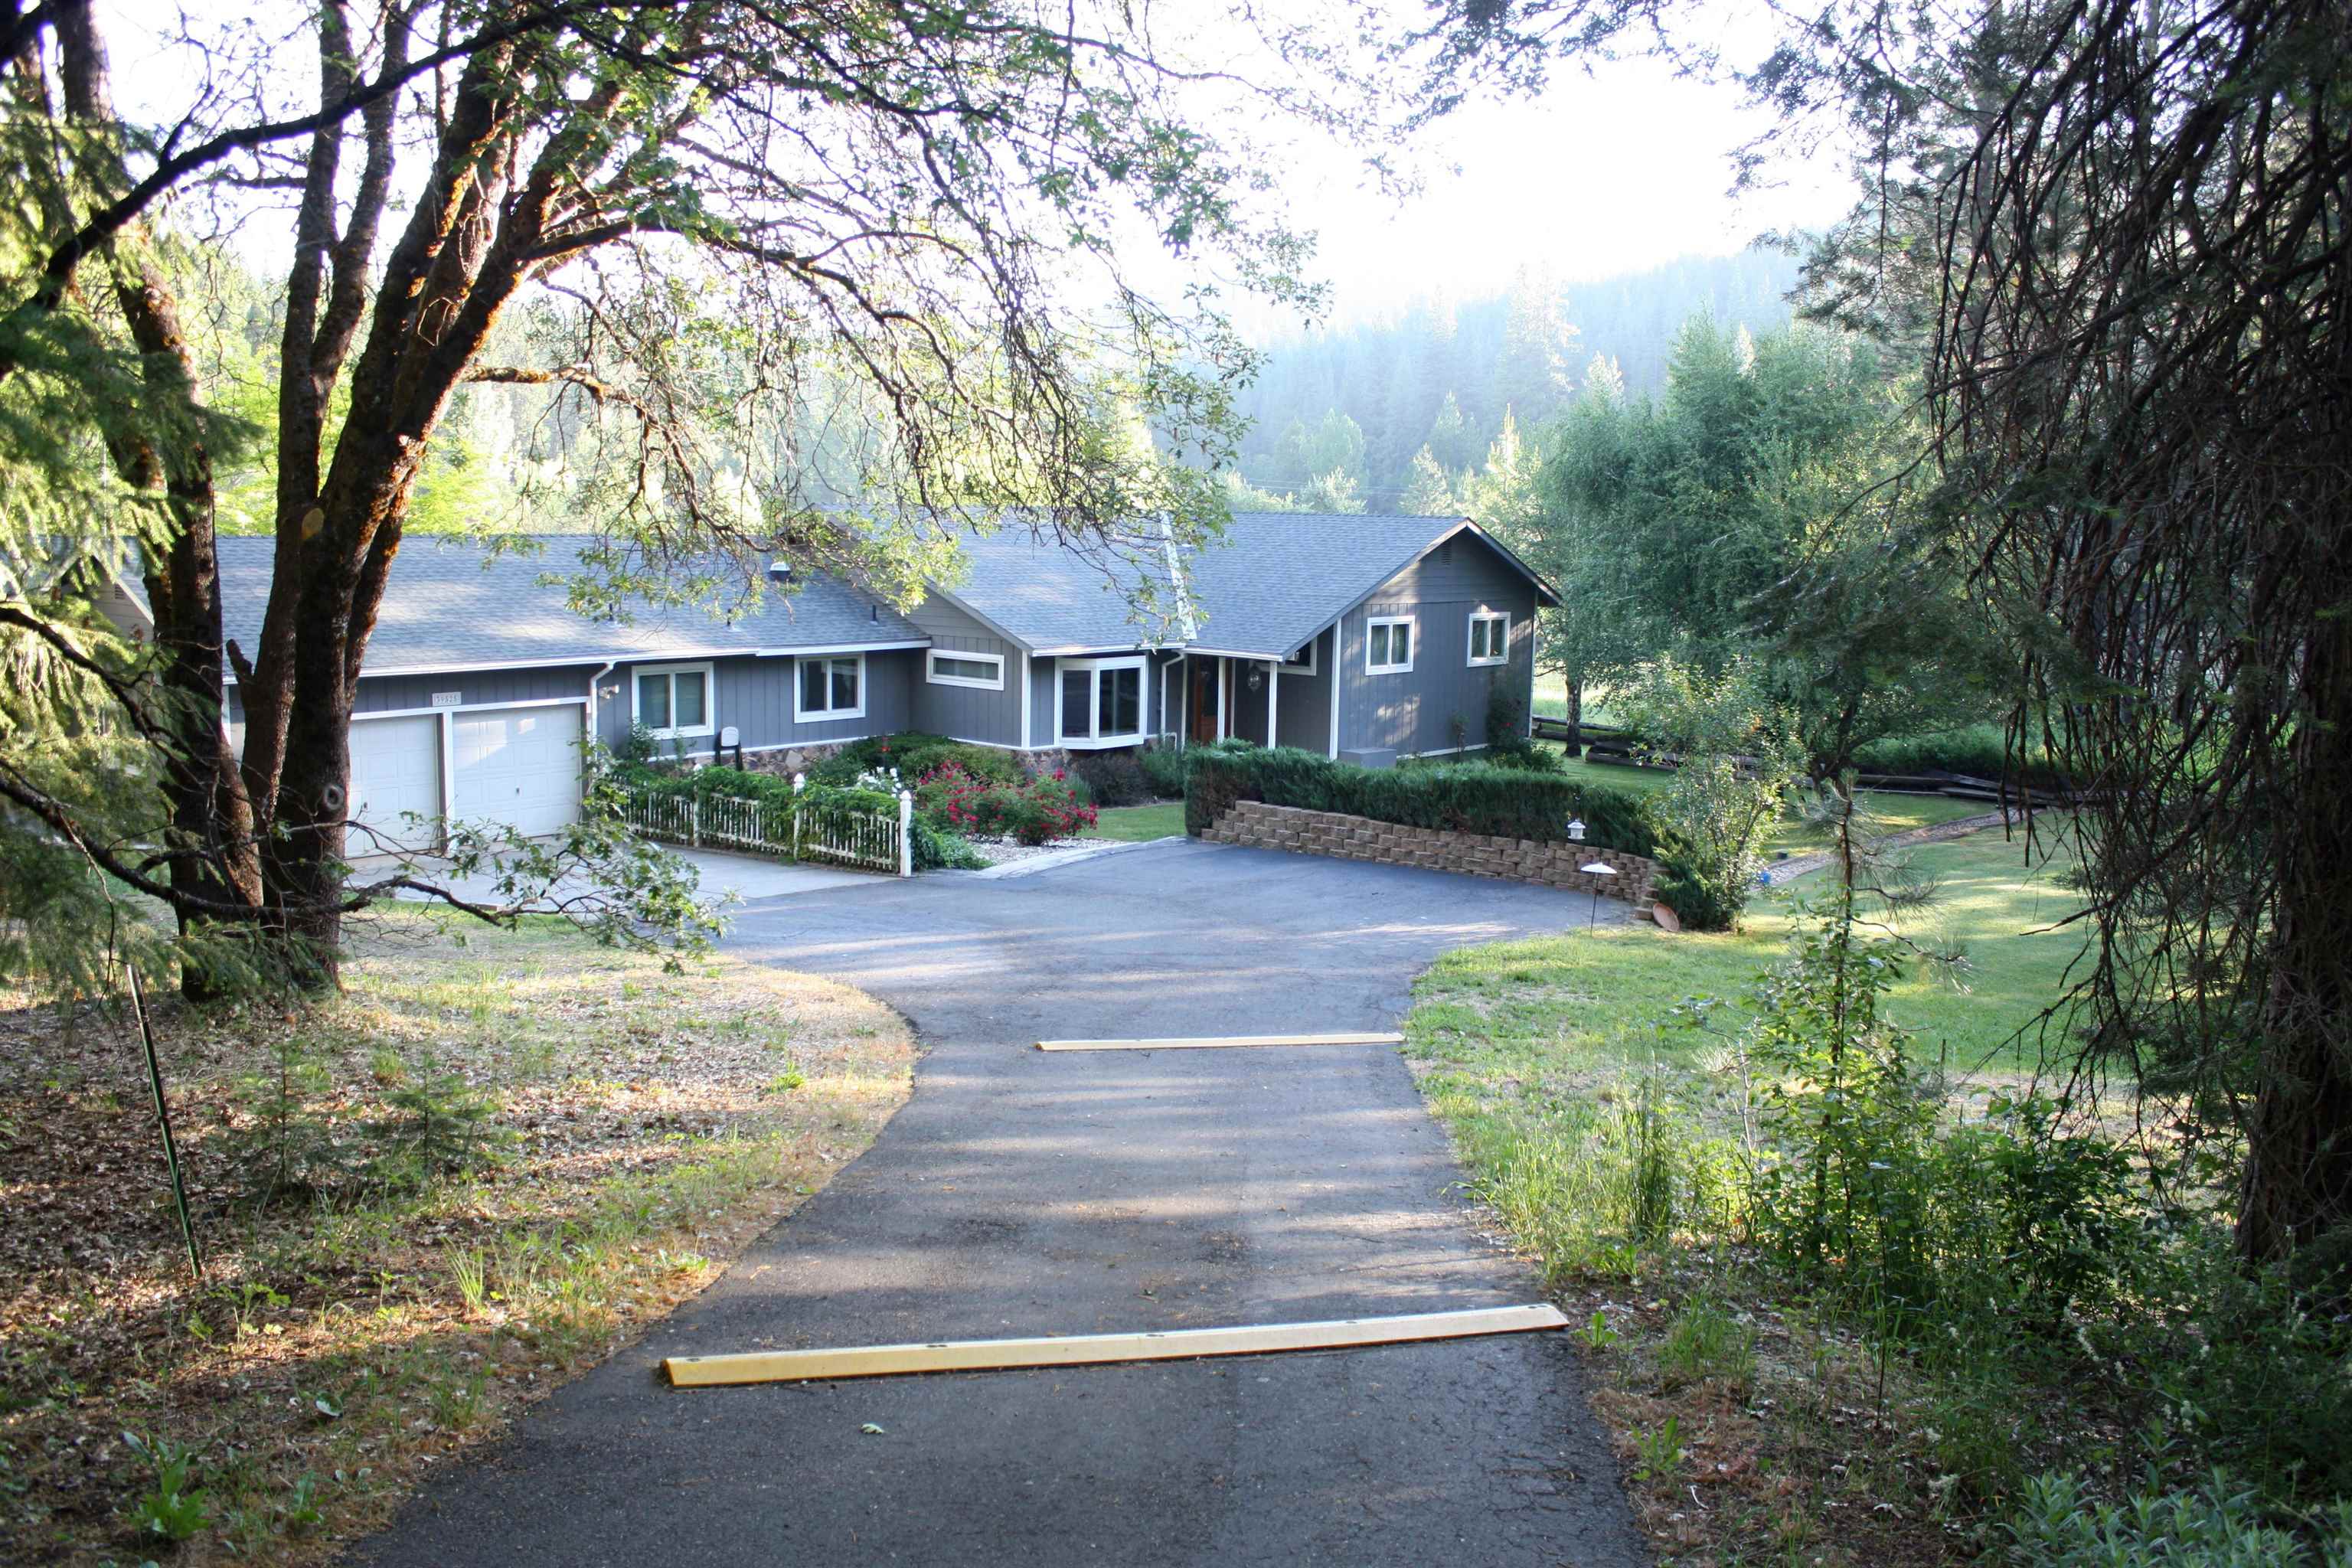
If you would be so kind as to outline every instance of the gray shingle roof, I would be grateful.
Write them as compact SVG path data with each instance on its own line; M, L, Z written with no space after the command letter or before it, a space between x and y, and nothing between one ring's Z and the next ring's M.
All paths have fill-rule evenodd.
M1139 590L1149 588L1172 616L1164 550L1155 529L1138 530L1109 545L1065 545L1049 531L1041 538L1024 524L1012 521L988 536L960 534L955 542L968 566L957 582L944 590L949 597L1035 652L1113 649L1181 643L1183 630L1168 618L1139 618L1132 603Z
M1222 541L1200 552L1186 563L1191 591L1202 616L1195 646L1223 652L1277 658L1294 650L1438 542L1466 525L1461 517L1358 514L1242 513L1234 515ZM1505 558L1537 582L1540 602L1554 603L1550 591L1514 554L1496 546Z
M756 607L741 607L731 621L700 607L635 606L627 624L589 619L568 607L565 587L541 579L581 570L578 552L593 541L582 535L540 536L542 553L492 555L472 540L412 534L401 544L366 655L365 672L371 676L458 667L518 665L752 652L761 649L924 643L925 633L894 611L833 578L803 574L797 592L788 595L770 587ZM218 542L226 631L249 653L255 647L271 579L274 540L262 536L223 536Z
M1297 647L1434 545L1466 524L1463 518L1379 514L1236 513L1221 542L1189 555L1183 562L1187 599L1195 616L1192 646L1223 652L1277 658ZM1137 620L1128 600L1139 580L1148 576L1170 606L1165 571L1151 535L1139 531L1116 549L1083 552L1015 524L986 538L960 537L957 544L971 565L950 596L1033 650L1044 652L1176 644L1186 639L1180 628ZM1539 598L1552 603L1551 592L1538 580ZM1500 552L1522 571L1529 570L1507 550Z

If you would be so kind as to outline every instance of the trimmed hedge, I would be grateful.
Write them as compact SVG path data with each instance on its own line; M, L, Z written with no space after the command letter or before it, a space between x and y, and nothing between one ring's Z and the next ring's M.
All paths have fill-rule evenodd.
M1641 793L1550 774L1475 763L1434 769L1366 769L1291 748L1266 749L1224 742L1187 752L1186 828L1197 837L1235 803L1244 800L1356 816L1404 826L1476 833L1542 842L1565 841L1570 817L1580 817L1588 826L1583 843L1633 854L1654 856L1658 845Z
M1879 740L1860 747L1855 753L1856 767L1863 773L1911 775L1948 773L1990 780L2011 775L2035 788L2063 787L2063 782L2042 748L2033 745L2020 769L2012 773L2005 751L2005 736L2000 726L1981 724L1945 732Z

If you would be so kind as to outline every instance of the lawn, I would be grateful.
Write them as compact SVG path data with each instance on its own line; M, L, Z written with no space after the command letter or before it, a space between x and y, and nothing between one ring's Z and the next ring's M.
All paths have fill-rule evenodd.
M1078 835L1082 838L1140 842L1185 834L1183 802L1159 802L1147 805L1103 809L1094 828Z
M345 994L308 1011L157 1008L164 1067L206 1271L192 1283L164 1188L135 1039L118 1016L26 1008L0 1016L0 1562L311 1562L382 1521L429 1466L493 1436L512 1413L632 1339L866 1147L908 1092L915 1047L902 1019L862 993L719 954L667 974L657 959L602 949L552 920L511 933L405 908L357 921ZM184 1454L187 1478L169 1507L155 1479ZM177 1548L141 1511L188 1534ZM468 1105L486 1116L467 1136Z
M1862 800L1867 810L1890 832L1930 826L1968 816L1985 815L1995 809L1986 804L1944 796L1864 791ZM1567 777L1646 794L1663 790L1674 776L1670 771L1595 763L1580 759L1561 759L1559 766ZM1807 823L1792 809L1776 827L1768 841L1768 849L1793 854L1827 847L1828 830Z
M1408 1029L1416 1054L1486 1081L1518 1083L1527 1093L1567 1079L1594 1082L1652 1058L1695 1065L1707 1041L1696 1033L1658 1030L1676 1004L1698 994L1741 1002L1759 973L1780 958L1797 919L1791 905L1823 884L1817 873L1759 895L1737 934L1668 934L1646 922L1460 951L1442 958L1421 982ZM1941 896L1919 924L1930 931L1961 939L1969 964L1954 980L1913 968L1889 994L1889 1013L1917 1034L1927 1056L1947 1058L1956 1068L2017 1066L2022 1058L2011 1038L2057 994L2082 940L2075 929L2045 930L2074 907L2053 866L2028 867L2022 843L1994 830L1914 850L1913 863L1937 879Z

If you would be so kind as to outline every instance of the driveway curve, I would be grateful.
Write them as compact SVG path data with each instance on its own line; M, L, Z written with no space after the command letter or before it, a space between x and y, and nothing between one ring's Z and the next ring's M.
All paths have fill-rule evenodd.
M867 1152L646 1338L530 1411L503 1441L432 1484L355 1557L381 1568L460 1564L678 1565L859 1562L957 1564L1627 1564L1646 1562L1564 1335L1527 1335L1322 1353L695 1391L668 1390L657 1369L667 1353L1216 1326L1497 1305L1536 1298L1528 1270L1474 1234L1448 1148L1394 1051L1377 1047L1041 1054L1035 1038L1325 1032L1395 1026L1417 971L1448 948L1585 925L1584 898L1491 880L1183 842L1144 846L1022 878L933 877L772 900L740 915L730 949L856 984L903 1010L927 1043L913 1097Z

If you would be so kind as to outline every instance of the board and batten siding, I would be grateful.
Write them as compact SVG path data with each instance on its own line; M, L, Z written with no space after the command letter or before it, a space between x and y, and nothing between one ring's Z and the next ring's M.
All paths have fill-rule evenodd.
M1496 681L1511 681L1525 709L1533 692L1535 590L1528 580L1482 542L1464 534L1388 581L1349 612L1341 623L1341 745L1346 751L1388 749L1402 755L1485 745L1486 704ZM1410 615L1416 622L1413 668L1403 674L1371 675L1366 671L1368 622L1374 618ZM1509 658L1506 665L1472 667L1468 663L1469 618L1480 611L1507 613L1511 618ZM1463 740L1455 741L1454 720L1462 721Z
M1273 733L1281 745L1323 753L1329 744L1331 680L1335 678L1332 653L1333 634L1328 629L1314 638L1316 674L1310 676L1284 671L1278 678L1278 722Z
M908 616L930 637L935 647L941 652L983 654L1002 658L1003 680L1001 691L930 682L927 657L919 650L913 656L912 728L983 744L1017 748L1021 743L1021 648L954 605L930 597Z
M599 666L592 663L575 666L478 671L442 674L362 676L353 695L354 717L448 706L468 708L556 700L584 701L589 692L589 678ZM241 727L244 716L239 688L233 684L226 689L227 722ZM435 697L455 695L455 703L436 704Z
M708 663L714 668L713 736L689 738L685 745L688 756L711 754L718 731L732 725L745 751L846 742L910 728L909 683L920 679L920 650L866 652L862 717L803 723L794 721L794 686L799 660L791 656L733 656L707 660L654 659L619 665L600 681L600 688L618 688L617 695L599 703L599 735L607 746L617 747L628 735L634 710L634 674L642 666ZM661 750L669 755L671 743L664 742Z

